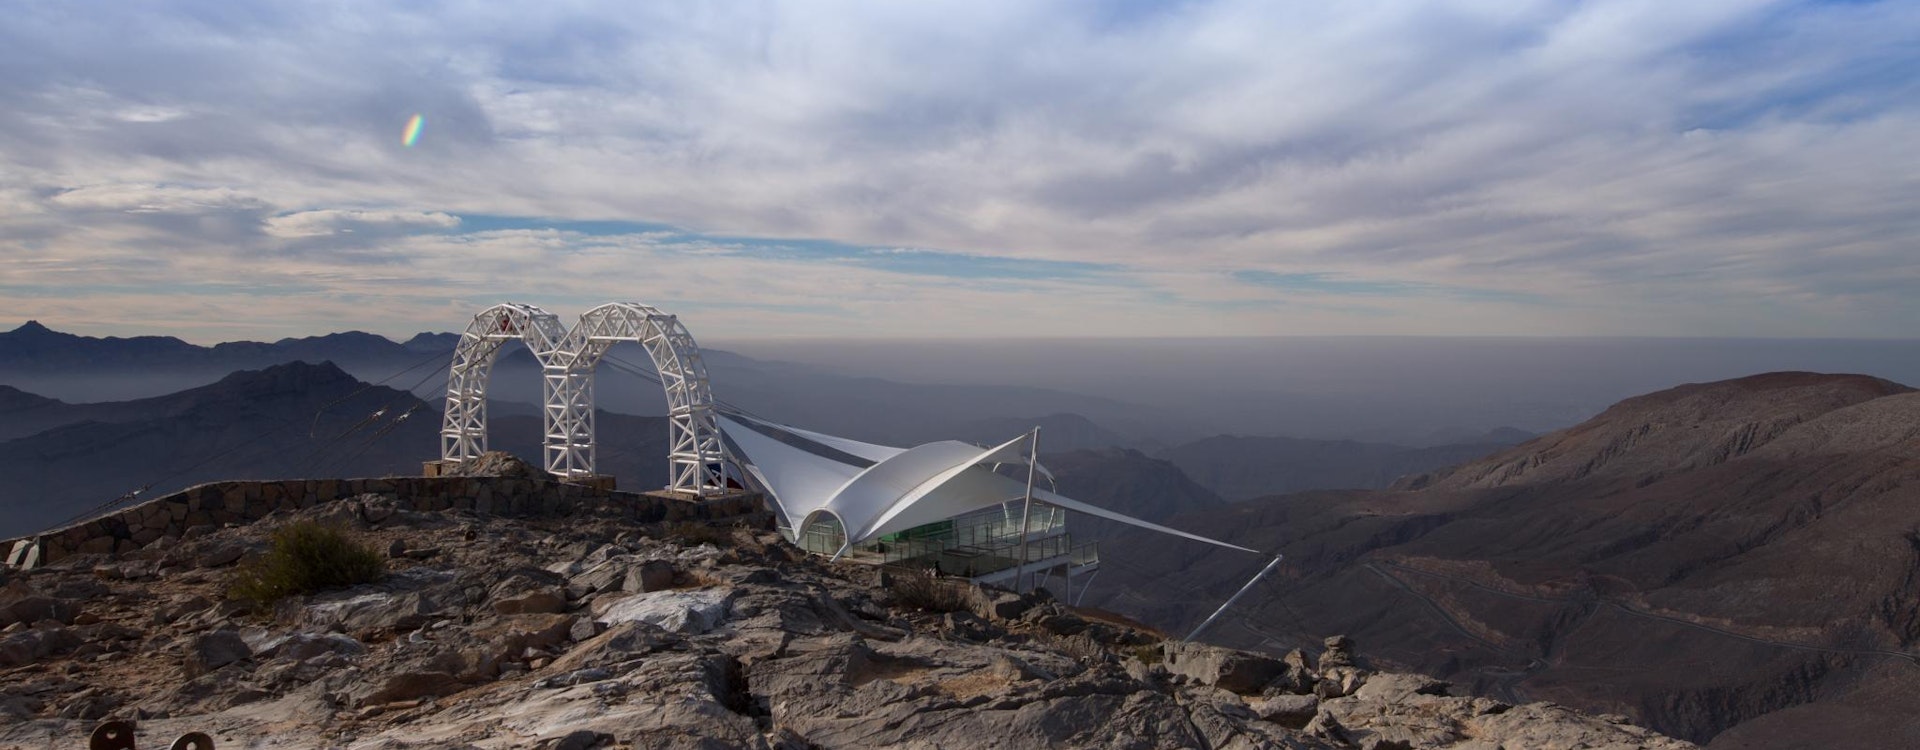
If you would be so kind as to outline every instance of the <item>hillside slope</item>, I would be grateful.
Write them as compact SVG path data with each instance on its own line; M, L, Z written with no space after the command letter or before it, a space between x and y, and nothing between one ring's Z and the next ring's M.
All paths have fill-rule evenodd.
M1899 384L1860 376L1778 373L1678 388L1624 401L1589 422L1384 492L1315 492L1250 501L1216 513L1180 518L1183 527L1287 554L1289 569L1217 635L1243 645L1298 643L1323 632L1351 632L1399 665L1476 685L1512 699L1550 699L1590 710L1622 712L1670 734L1725 747L1879 747L1920 745L1920 721L1900 697L1920 690L1920 589L1920 393ZM1258 562L1206 551L1138 548L1139 568L1157 568L1172 554L1194 563L1179 574L1148 579L1119 568L1105 605L1165 626L1194 621L1204 602L1235 588Z
M1373 672L1348 638L1276 658L1172 641L1101 612L1071 608L1047 599L799 555L770 531L637 522L626 499L570 489L567 502L552 503L556 485L528 480L487 482L424 480L320 503L286 501L262 519L112 555L76 555L22 574L0 592L0 748L69 747L103 716L138 716L143 747L188 730L208 732L222 748L619 748L781 750L857 748L1293 748L1297 750L1627 747L1670 750L1692 747L1610 717L1588 716L1551 704L1516 705L1448 692L1449 686L1421 676ZM329 524L388 557L383 580L283 600L271 608L222 598L239 561L266 548L269 530L295 520Z
M342 475L377 476L395 473L418 474L421 460L436 457L439 414L409 394L364 384L330 364L297 363L235 373L213 384L154 399L73 407L92 419L0 442L0 474L9 478L0 491L0 536L28 532L60 521L144 486L148 496L215 479L296 477L322 470ZM369 420L371 413L387 409L381 420ZM413 415L401 423L396 418L411 411Z

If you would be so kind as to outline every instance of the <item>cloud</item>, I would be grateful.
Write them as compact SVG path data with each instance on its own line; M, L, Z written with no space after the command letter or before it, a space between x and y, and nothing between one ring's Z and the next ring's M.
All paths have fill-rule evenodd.
M82 213L104 211L134 214L183 214L227 210L252 210L260 208L264 203L234 189L225 187L201 187L155 184L133 184L124 183L81 186L59 191L51 196L48 202L55 207Z
M378 3L243 7L195 2L114 7L111 13L60 4L20 9L0 31L0 195L2 286L44 290L142 255L152 296L222 270L339 296L374 295L379 303L342 306L324 326L364 325L419 307L386 290L404 282L421 298L489 300L513 290L618 290L572 272L628 279L637 291L669 272L789 309L728 315L742 326L837 328L858 314L895 333L950 331L961 309L995 332L1039 316L1101 335L1176 328L1219 332L1909 335L1920 289L1910 257L1920 229L1920 146L1920 9L1907 2L1832 3L1767 0L1289 4L1218 0L1157 5L990 2L789 6L742 3L539 6L464 1L406 9ZM128 308L138 296L117 287L86 293L95 309ZM658 284L658 293L711 305L688 285ZM414 113L428 122L414 149L399 140ZM447 254L497 264L494 277L475 274ZM284 295L260 295L262 308L297 309Z
M455 229L460 223L458 218L447 213L410 211L322 209L296 212L267 218L264 223L264 231L269 235L281 238L325 237L345 233L360 233L403 234L420 231Z

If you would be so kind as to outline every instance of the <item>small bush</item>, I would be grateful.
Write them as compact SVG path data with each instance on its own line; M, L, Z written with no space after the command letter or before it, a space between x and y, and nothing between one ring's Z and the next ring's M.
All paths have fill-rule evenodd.
M892 595L896 606L940 613L972 611L976 597L972 584L963 581L939 578L918 572L895 573L889 576L888 589Z
M1161 663L1164 657L1163 648L1158 644L1137 645L1131 650L1134 657L1139 661L1149 666Z
M386 574L384 560L374 549L355 542L338 529L312 522L297 522L278 529L272 535L272 547L265 556L241 566L229 591L229 598L265 604L293 595L306 594L324 589L377 581Z

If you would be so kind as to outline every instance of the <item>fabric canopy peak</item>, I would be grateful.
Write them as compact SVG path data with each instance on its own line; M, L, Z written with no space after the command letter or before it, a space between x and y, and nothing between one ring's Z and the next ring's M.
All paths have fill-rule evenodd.
M797 534L819 513L829 513L843 525L847 546L1026 497L1029 484L995 472L990 466L1031 463L1035 472L1053 476L1031 458L1035 430L988 448L957 441L937 441L906 449L873 444L795 428L735 413L718 416L722 432L738 447L746 469L774 498L790 528ZM1077 512L1217 546L1257 554L1255 550L1167 527L1069 498L1052 491L1032 488L1032 498ZM855 465L832 454L873 462L866 466ZM788 440L772 438L762 430L784 433ZM813 451L794 443L810 443L824 450Z

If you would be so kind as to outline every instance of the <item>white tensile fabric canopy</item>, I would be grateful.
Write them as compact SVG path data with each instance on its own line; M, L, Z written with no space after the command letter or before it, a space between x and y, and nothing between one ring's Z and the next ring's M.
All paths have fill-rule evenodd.
M744 467L774 496L789 526L797 533L821 512L839 519L849 545L1023 498L1028 485L990 470L993 464L1027 464L1027 434L988 449L958 441L939 441L905 449L866 443L799 429L734 414L719 416L722 432L738 447ZM1033 498L1072 511L1249 553L1255 550L1162 526L1035 488ZM811 451L770 435L769 431L810 442L870 465L864 466Z

